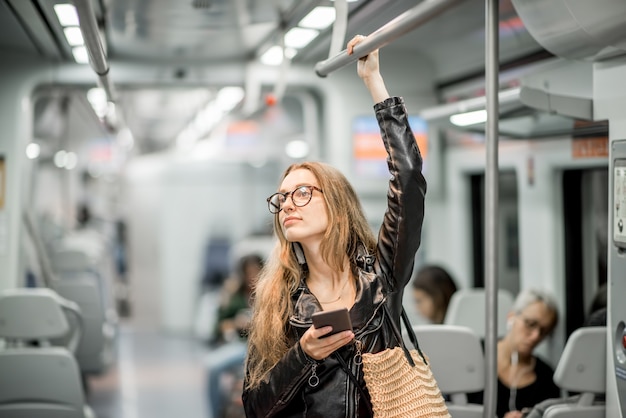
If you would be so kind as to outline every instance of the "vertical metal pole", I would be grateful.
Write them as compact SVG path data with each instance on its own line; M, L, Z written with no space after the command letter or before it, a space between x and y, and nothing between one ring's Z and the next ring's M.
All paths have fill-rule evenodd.
M486 0L486 8L485 31L486 35L485 52L485 81L487 110L486 141L485 227L485 252L486 328L485 343L486 377L484 401L484 418L490 418L496 416L497 385L497 295L498 287L497 266L498 255L497 251L498 191L499 177L498 160L499 82L499 7L498 0Z

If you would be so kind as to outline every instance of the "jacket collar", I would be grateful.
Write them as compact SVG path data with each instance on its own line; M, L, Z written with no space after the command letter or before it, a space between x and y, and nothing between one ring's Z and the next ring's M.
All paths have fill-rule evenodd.
M350 311L351 320L354 328L359 329L368 323L380 304L385 299L383 288L381 284L382 278L377 278L375 274L358 269L358 276L355 302ZM293 308L293 313L290 319L290 324L297 327L308 328L312 323L311 317L313 313L323 310L316 298L307 287L305 279L305 275L302 276L298 289L292 296Z

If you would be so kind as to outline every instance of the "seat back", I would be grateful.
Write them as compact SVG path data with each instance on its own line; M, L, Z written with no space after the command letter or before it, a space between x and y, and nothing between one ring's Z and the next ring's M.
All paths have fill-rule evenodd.
M0 292L0 339L6 341L0 353L0 416L39 418L85 418L85 404L81 377L76 360L71 351L64 347L50 346L50 339L62 337L72 331L60 305L72 306L71 302L65 301L50 289L27 289L13 289Z
M483 418L483 406L467 403L467 393L477 392L484 389L485 380L484 365L485 361L480 339L470 328L464 326L448 325L414 325L414 329L421 349L429 360L431 369L441 391L448 400L447 403L449 411L454 418Z
M3 291L0 296L0 338L10 340L45 340L66 335L70 330L69 324L59 304L59 299L57 294L49 289L38 288L34 289L11 289Z
M115 360L115 347L118 321L111 293L110 284L101 270L99 264L101 243L96 235L85 233L66 238L61 245L52 252L50 258L52 267L56 274L56 278L51 286L62 296L77 303L80 307L84 318L83 325L84 335L77 350L76 355L81 371L86 374L101 374L107 371Z
M460 289L453 294L448 307L444 321L444 324L464 326L469 327L482 341L485 337L486 300L485 289L482 288ZM498 325L497 327L498 337L503 337L506 333L506 319L507 315L512 309L514 301L513 295L508 291L504 289L498 289Z
M552 406L546 409L543 417L548 418L581 417L605 417L605 404L595 402L596 394L604 394L606 390L606 327L586 327L580 328L573 332L569 338L554 373L554 381L561 389L580 393L578 401L574 403L566 403Z
M77 303L81 310L83 321L83 335L76 351L75 356L83 373L92 374L99 374L104 372L112 365L114 358L114 349L115 333L114 324L107 318L106 311L97 275L88 271L71 275L61 276L52 282L52 287L62 296Z
M8 416L12 417L23 416L28 418L57 416L71 418L83 418L83 409L84 399L79 370L76 361L68 350L61 347L17 347L0 352L0 373L3 377L0 381L0 416Z
M50 259L52 267L55 272L82 272L93 268L95 263L87 252L81 249L75 248L58 248L51 254Z

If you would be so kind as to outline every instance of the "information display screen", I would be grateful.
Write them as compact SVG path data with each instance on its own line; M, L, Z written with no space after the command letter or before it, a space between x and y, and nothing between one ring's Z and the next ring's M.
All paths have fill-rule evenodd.
M389 171L386 160L387 154L382 141L379 127L375 116L361 116L354 118L352 126L353 152L353 167L355 174L362 178L367 178L374 179L378 178L385 179L389 177ZM415 116L409 116L409 122L422 155L423 159L426 160L427 154L427 126L425 121L419 117Z

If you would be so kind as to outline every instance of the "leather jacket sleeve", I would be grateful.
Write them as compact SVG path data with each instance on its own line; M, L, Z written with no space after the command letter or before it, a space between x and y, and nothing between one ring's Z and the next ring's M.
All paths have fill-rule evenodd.
M399 97L392 97L374 106L384 144L389 155L388 165L391 176L389 183L387 210L378 237L377 259L383 277L387 279L391 290L400 290L409 282L412 273L415 255L421 241L421 232L424 215L424 202L426 190L426 182L422 174L423 161L414 136L408 122L408 118L403 99Z
M244 390L242 396L246 417L272 417L284 410L297 394L301 392L312 374L312 369L315 362L306 355L300 347L298 341L269 373L267 378L257 387L251 390Z

